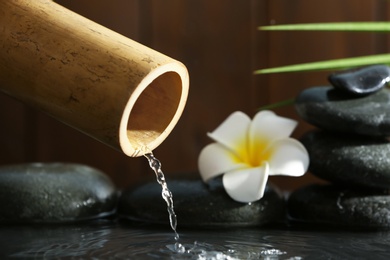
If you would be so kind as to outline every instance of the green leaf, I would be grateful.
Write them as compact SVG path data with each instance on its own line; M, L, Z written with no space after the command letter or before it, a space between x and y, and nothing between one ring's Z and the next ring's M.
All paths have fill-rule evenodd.
M292 72L322 70L343 69L348 68L378 64L383 64L390 65L390 54L380 54L378 55L362 56L358 57L338 59L322 61L306 63L285 66L272 68L262 69L254 71L254 74L267 74L271 73Z
M264 26L258 27L259 30L282 31L291 30L298 31L296 30L305 31L348 31L371 32L390 32L390 22L342 22L338 23L318 23L298 24L276 25Z
M270 104L263 106L259 108L258 107L258 111L262 110L266 110L273 109L294 104L295 99L290 99L286 100Z

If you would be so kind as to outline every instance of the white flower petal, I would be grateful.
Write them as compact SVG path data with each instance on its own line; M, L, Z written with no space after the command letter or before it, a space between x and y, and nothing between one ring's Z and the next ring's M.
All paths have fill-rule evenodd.
M303 145L298 141L294 139L290 138L286 138L275 141L272 145L273 154L268 162L270 166L270 170L269 175L286 175L296 177L301 176L307 171L309 164L309 156L307 151Z
M224 173L230 171L245 167L242 163L240 163L236 156L227 149L223 145L216 143L212 143L203 148L198 158L198 168L203 181L207 182L208 180Z
M259 200L263 197L264 192L268 178L269 167L267 163L264 163L264 165L260 167L242 169L229 172L223 175L223 184L226 191L231 198L239 202L247 203Z
M272 111L264 110L266 111L261 111L256 114L250 126L249 135L249 139L251 143L254 142L260 138L262 140L268 140L268 142L272 142L279 139L289 137L297 125L297 121L291 119L278 116Z
M248 131L251 121L251 120L245 113L238 111L233 113L216 129L212 133L208 133L208 136L217 142L224 145L230 149L230 150L236 152L238 156L240 151L236 151L236 147L246 147L247 137Z

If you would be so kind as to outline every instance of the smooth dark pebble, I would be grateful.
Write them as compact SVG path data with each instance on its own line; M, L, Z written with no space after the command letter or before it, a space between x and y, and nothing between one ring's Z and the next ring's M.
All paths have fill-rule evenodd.
M390 187L390 142L384 138L373 138L354 135L342 134L336 134L325 131L318 130L314 130L305 134L300 140L307 150L310 158L309 171L318 177L331 182L349 186L361 186L375 188L386 188Z
M108 216L116 212L116 208L118 196L115 188L112 182L105 174L98 170L85 165L61 163L33 163L4 166L0 167L0 223L16 222L19 223L47 223L70 222L103 217Z
M233 200L226 194L220 179L215 179L209 184L205 184L200 180L176 180L168 181L168 186L173 195L174 207L178 222L178 227L231 227L262 226L267 224L280 222L284 219L285 205L285 201L271 186L267 186L264 196L261 200L248 204L240 203ZM169 225L167 206L161 195L161 188L159 184L155 183L148 183L133 189L123 191L118 208L118 212L120 216L131 220L157 224Z
M374 230L388 230L390 227L390 196L387 190L354 190L333 185L312 184L294 191L290 196L288 200L288 215L293 222L310 224L319 227L332 226L343 229Z
M355 69L342 71L331 74L328 78L329 82L336 88L346 93L349 93L353 95L366 95L371 94L383 88L390 80L390 68L385 65L373 65Z
M321 87L315 87L306 89L299 94L295 102L295 107L299 116L307 122L313 125L326 130L347 133L353 133L372 136L390 136L390 91L387 89L383 89L371 95L357 98L352 98L346 95L340 94L340 92L329 86L323 86Z

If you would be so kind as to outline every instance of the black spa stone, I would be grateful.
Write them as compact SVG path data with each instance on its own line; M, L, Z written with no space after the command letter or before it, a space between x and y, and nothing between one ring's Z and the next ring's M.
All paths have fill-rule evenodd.
M250 204L236 202L227 195L223 187L220 178L212 181L209 185L205 184L200 180L178 180L168 181L168 186L173 195L174 207L178 222L178 227L216 227L249 226L260 226L281 221L284 216L284 201L274 189L269 186L267 186L264 196L261 200ZM134 189L130 189L122 193L118 209L120 216L132 220L157 224L169 225L167 207L161 196L161 187L156 183L149 183Z
M327 225L339 228L354 229L366 229L373 230L390 229L390 196L388 191L380 190L368 190L362 189L358 190L354 190L334 185L313 184L294 191L288 198L288 214L290 219L297 222L314 224L318 227L323 227Z
M24 164L4 166L0 167L0 223L16 222L19 223L50 223L78 221L106 216L113 214L116 210L117 198L117 193L113 184L108 177L101 172L95 169L84 165L74 164L50 163L45 164L39 163L32 163L30 164Z
M385 65L374 65L356 69L343 71L331 74L328 78L329 82L336 88L346 93L354 95L366 95L371 94L383 88L390 80L390 68Z
M353 186L361 186L375 188L390 188L390 142L384 138L373 138L355 135L339 134L319 130L315 130L305 134L301 139L302 144L304 145L308 152L310 159L309 171L320 178L339 184Z
M296 99L295 106L296 110L300 117L309 123L323 129L340 132L351 133L374 136L390 136L390 90L384 89L370 95L362 97L357 97L353 98L348 95L344 95L332 87L328 86L317 87L309 88L301 92Z

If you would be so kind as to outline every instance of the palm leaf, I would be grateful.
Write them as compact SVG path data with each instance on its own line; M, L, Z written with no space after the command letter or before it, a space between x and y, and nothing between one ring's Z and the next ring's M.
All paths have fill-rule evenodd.
M380 54L378 55L374 55L330 60L307 63L297 64L273 68L256 70L254 74L276 73L321 70L341 69L378 64L383 64L390 65L390 54ZM390 32L390 22L343 22L341 23L319 23L297 24L263 26L259 27L260 30L279 31L283 30L284 31L292 30L297 31L344 31L375 32L373 33L382 32Z
M298 64L272 68L262 69L254 71L254 74L281 73L282 72L296 72L305 71L322 70L341 69L378 64L383 64L390 65L390 54L381 54L377 55L363 56L358 57L338 59L329 60Z
M253 74L279 73L284 72L294 72L320 70L341 69L378 64L383 64L390 65L390 54L380 54L375 55L329 60L321 61L284 66L272 68L256 70ZM274 31L334 31L361 32L371 32L375 33L386 32L390 32L390 22L346 22L342 23L321 23L299 24L275 25L258 27L259 30ZM289 100L282 101L259 108L260 109L270 109L289 105L293 103L293 99L287 99Z
M342 22L340 23L319 23L297 24L276 25L264 26L258 27L259 30L276 31L286 31L290 30L301 31L345 31L368 32L390 32L390 22Z
M263 110L268 110L273 109L290 105L294 104L295 100L295 99L291 98L293 99L289 99L282 101L266 105L259 108L258 107L258 111Z

